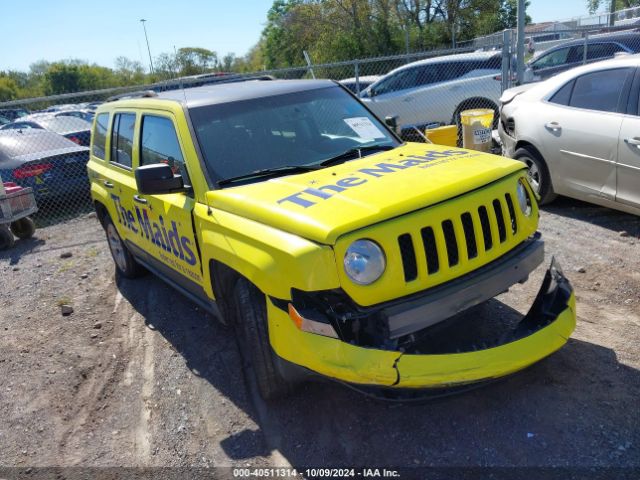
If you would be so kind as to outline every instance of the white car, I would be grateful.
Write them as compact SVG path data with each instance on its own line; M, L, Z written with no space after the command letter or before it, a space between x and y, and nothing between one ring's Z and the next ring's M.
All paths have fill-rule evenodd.
M360 96L369 108L380 117L397 116L397 124L401 127L417 126L421 128L434 123L446 125L459 122L459 113L464 110L475 108L489 108L495 111L497 120L498 102L501 92L501 53L496 51L461 54L432 58L411 63L391 71L363 91Z
M505 91L501 99L499 131L505 155L528 164L531 185L541 198L541 203L549 202L559 194L640 215L640 55L631 55L587 65L570 70L538 84L526 85Z

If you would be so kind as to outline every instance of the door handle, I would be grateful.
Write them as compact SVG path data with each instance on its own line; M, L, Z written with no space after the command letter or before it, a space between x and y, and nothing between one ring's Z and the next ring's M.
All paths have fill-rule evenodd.
M114 186L111 182L105 181L103 181L103 185L108 188L114 188Z
M624 139L625 143L636 146L636 147L640 148L640 138L636 137L632 137L634 138L626 138Z
M139 196L140 195L134 195L133 197L134 201L135 201L142 204L148 204L147 199L144 198Z
M413 101L413 97L409 96L410 97L406 97L402 100L405 102L409 102Z
M559 131L563 128L556 122L550 122L545 125L546 128L551 130L554 131Z

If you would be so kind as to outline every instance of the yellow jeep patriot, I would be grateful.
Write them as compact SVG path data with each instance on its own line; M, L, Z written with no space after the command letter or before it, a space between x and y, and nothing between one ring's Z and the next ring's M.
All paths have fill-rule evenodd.
M282 395L307 374L318 374L362 388L387 387L406 389L451 387L504 376L544 358L565 344L575 326L575 301L572 288L553 260L529 313L481 338L463 338L442 327L461 317L457 314L521 283L543 262L543 244L537 231L538 209L523 163L483 153L429 144L405 143L349 92L334 82L312 80L230 82L160 93L148 92L107 102L98 109L93 127L89 172L92 197L119 274L131 278L149 270L235 329L246 367L265 399Z

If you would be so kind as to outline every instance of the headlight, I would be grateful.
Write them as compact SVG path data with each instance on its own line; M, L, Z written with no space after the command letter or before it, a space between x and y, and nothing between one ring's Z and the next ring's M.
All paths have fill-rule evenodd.
M344 265L345 271L349 278L354 282L361 285L367 285L376 281L383 273L386 267L386 260L383 251L375 242L365 239L361 239L353 242L348 248L344 257Z
M519 206L522 212L526 216L530 216L532 212L531 200L528 193L527 189L524 184L522 179L519 179L517 186L517 197Z

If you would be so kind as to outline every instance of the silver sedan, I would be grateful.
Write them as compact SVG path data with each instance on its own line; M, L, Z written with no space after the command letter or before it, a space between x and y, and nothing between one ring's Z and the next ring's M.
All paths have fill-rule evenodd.
M640 55L630 55L576 68L541 83L506 90L501 97L499 132L505 155L522 161L528 165L530 183L541 199L541 203L550 202L559 194L640 215Z

